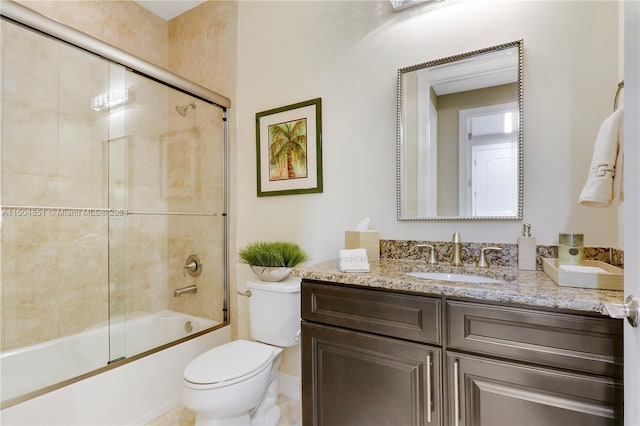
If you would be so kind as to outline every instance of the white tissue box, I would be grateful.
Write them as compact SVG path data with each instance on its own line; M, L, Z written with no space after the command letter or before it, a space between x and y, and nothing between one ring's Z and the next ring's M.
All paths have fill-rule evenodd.
M380 259L380 243L379 232L375 230L368 230L364 231L345 231L345 249L351 249L362 248L366 250L369 262L378 262Z

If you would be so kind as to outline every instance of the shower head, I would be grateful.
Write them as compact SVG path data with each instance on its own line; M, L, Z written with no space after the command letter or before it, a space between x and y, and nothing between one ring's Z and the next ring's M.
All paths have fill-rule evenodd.
M188 110L191 106L194 110L196 107L196 103L195 101L191 103L186 105L180 105L175 107L176 110L178 114L184 117L185 116L186 116Z

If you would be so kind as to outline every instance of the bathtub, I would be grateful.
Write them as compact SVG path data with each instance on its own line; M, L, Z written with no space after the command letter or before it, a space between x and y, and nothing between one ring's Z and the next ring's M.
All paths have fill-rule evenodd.
M193 339L100 373L0 411L1 424L100 425L144 424L178 405L178 391L184 368L196 356L210 348L230 341L230 327L226 326ZM0 353L1 383L1 395L3 401L46 387L106 366L109 360L125 356L129 357L217 325L217 322L172 311L163 311L155 313L138 313L128 316L126 322L112 324L111 345L109 345L109 328L105 325L93 326L77 334L10 351Z

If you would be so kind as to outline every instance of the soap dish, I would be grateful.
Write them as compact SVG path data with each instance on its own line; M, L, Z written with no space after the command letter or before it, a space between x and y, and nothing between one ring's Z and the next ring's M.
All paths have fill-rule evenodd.
M595 289L620 290L624 289L624 270L601 261L589 260L582 261L579 265L575 265L582 268L571 268L575 270L563 270L558 264L558 258L543 258L542 263L543 271L559 286L587 288ZM582 269L585 271L596 270L592 268L598 268L604 272L600 273L579 271ZM570 267L574 265L567 265Z

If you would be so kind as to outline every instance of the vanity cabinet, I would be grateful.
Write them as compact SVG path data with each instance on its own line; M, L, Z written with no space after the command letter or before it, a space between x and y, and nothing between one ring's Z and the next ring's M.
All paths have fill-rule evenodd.
M412 294L336 284L304 279L302 285L302 413L304 425L334 426L485 425L622 425L622 321L602 317L450 299L446 297Z
M302 285L302 372L303 424L331 426L416 425L442 425L442 379L440 339L440 323L441 303L440 299L348 288L305 281Z

